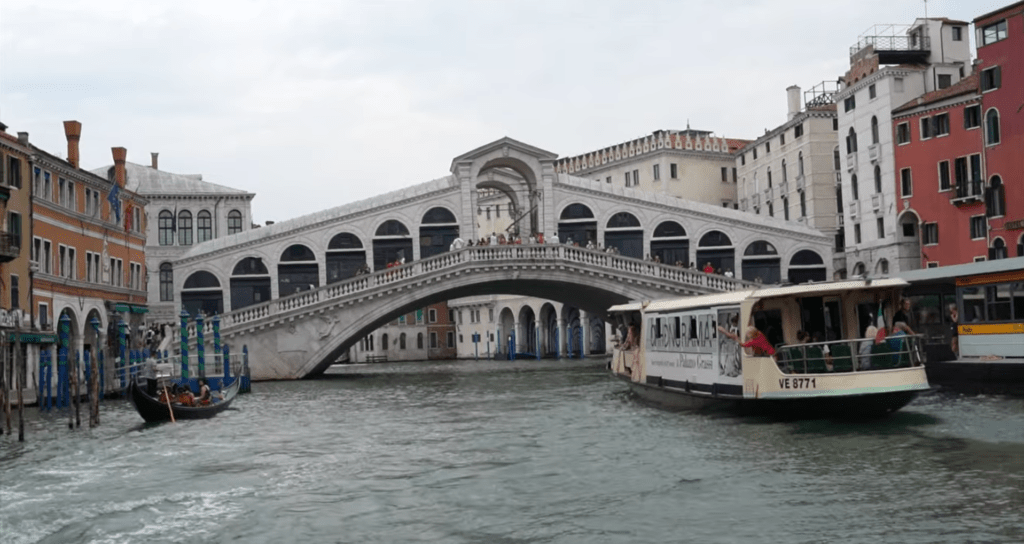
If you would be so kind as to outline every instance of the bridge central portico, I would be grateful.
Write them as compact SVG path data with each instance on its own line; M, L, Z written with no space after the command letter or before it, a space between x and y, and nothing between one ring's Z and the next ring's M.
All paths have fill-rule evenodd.
M765 282L824 280L830 275L831 238L802 224L645 191L602 180L581 179L556 166L557 155L505 137L453 159L451 175L361 201L200 243L171 264L173 274L160 274L161 293L173 294L175 304L191 313L225 314L225 334L249 328L253 319L265 329L285 312L292 328L323 326L318 304L330 306L339 300L334 294L362 285L369 291L380 290L377 303L398 299L401 305L362 306L361 312L375 316L342 340L309 351L298 337L259 341L260 359L279 357L262 375L257 361L253 370L258 377L302 377L324 366L369 327L402 310L473 294L527 294L564 302L594 315L602 315L607 306L622 300L729 288L679 280L695 273L680 266L658 266L642 261L646 255L657 256L666 265L708 264L741 278ZM519 246L514 250L529 252L503 261L483 247L447 255L454 239L475 240L492 235L481 227L497 192L505 197L512 216L508 234L518 230L525 242L531 233L543 233L550 242L558 231L561 243L616 247L618 256L556 246ZM620 278L637 272L630 267L657 270L643 276L650 288L634 288ZM602 288L578 285L601 276ZM691 178L665 179L662 183L692 183ZM379 274L354 276L365 267ZM397 261L406 265L389 271L386 265ZM482 206L480 194L492 194ZM315 312L299 301L312 301ZM357 301L366 294L351 292Z

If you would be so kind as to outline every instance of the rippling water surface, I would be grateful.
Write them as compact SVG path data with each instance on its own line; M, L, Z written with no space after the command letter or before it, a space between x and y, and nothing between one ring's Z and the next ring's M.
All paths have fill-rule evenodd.
M0 436L0 542L351 542L554 543L771 542L775 543L860 542L1024 542L1024 399L936 393L924 396L887 420L856 423L822 421L782 422L717 415L667 412L638 402L596 362L519 361L515 362L432 362L346 367L321 380L254 384L254 393L238 398L233 409L209 421L146 425L126 402L105 401L101 428L67 431L66 415L27 410L26 443Z

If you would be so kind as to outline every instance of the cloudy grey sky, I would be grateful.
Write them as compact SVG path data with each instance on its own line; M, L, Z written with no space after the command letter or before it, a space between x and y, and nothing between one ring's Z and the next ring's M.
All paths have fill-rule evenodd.
M505 135L567 157L660 130L691 126L735 138L752 138L785 121L785 88L795 83L805 88L840 75L848 68L848 49L863 31L878 23L909 23L926 12L923 0L654 0L358 1L109 0L5 2L0 11L0 118L11 132L28 131L34 143L63 157L67 151L61 121L75 118L83 123L82 165L91 169L111 163L110 147L126 146L129 161L148 165L150 151L160 152L160 169L181 173L203 173L204 179L257 193L253 206L255 221L282 220L447 175L451 158ZM930 0L927 14L969 21L1012 0Z

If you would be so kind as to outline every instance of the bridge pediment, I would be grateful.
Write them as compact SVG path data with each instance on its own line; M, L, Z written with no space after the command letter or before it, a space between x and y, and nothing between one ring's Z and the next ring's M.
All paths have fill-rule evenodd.
M501 158L516 157L520 158L531 157L539 162L552 161L558 158L558 154L527 144L506 136L477 148L453 159L451 165L451 172L456 173L457 165L479 161L490 162Z

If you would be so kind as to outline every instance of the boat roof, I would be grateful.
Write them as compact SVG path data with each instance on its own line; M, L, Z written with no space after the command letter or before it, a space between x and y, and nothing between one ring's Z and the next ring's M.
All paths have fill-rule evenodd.
M921 269L899 273L899 277L913 283L920 283L939 282L947 279L951 283L958 277L969 276L1018 270L1024 270L1024 257L1011 258L985 261L963 264Z
M623 312L644 310L648 312L663 312L705 307L736 305L748 299L759 299L792 296L821 296L845 291L902 287L910 284L902 278L887 278L876 280L852 280L803 284L790 286L772 287L755 290L736 291L725 293L649 301L642 302L638 301L609 307L609 312Z

